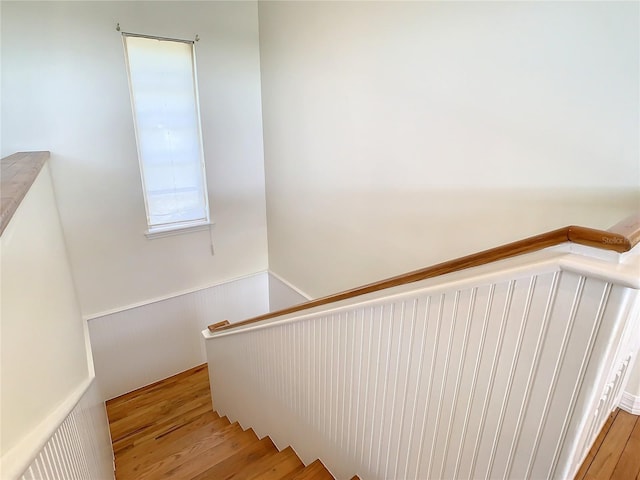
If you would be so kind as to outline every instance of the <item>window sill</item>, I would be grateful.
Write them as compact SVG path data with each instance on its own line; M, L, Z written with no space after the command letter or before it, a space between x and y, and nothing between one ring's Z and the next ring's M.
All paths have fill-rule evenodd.
M169 236L180 235L200 231L207 230L215 224L212 222L199 223L178 225L152 229L147 230L145 233L146 239L155 239Z

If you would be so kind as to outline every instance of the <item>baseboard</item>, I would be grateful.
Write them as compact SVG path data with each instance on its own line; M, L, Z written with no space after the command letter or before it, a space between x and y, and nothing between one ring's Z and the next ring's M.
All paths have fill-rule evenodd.
M619 405L620 408L634 415L640 415L640 396L636 396L628 393L629 392L624 392L621 398Z

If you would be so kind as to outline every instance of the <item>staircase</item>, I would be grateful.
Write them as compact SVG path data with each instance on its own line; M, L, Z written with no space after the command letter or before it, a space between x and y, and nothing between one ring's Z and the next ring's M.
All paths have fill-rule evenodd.
M306 480L334 478L319 460L305 466L290 446L279 451L269 437L259 439L252 429L243 430L237 422L232 423L212 410L207 365L202 365L151 385L108 401L107 408L114 452L117 480L130 480L172 479L176 480L235 479L265 479L269 480L286 479Z

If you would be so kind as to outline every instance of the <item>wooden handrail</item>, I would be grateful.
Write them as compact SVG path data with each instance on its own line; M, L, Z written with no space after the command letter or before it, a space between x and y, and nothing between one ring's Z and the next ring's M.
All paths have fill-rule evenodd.
M218 322L216 323L208 326L208 329L211 331L221 328L225 326L230 325L230 323L228 320L224 320L220 322Z
M47 151L38 151L34 152L19 152L1 159L0 164L0 189L2 193L0 203L0 235L3 232L46 161L51 154Z
M459 258L352 289L296 305L239 322L225 325L215 324L208 327L210 331L222 331L305 310L393 287L407 284L513 257L568 242L589 246L621 253L631 250L640 240L640 212L636 212L606 231L577 226L569 226Z

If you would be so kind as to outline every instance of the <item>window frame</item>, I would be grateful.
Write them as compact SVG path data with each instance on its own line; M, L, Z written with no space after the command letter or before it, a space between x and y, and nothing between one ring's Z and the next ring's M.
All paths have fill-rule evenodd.
M126 71L133 119L137 155L145 209L147 229L144 233L148 239L158 238L208 229L213 225L211 220L203 141L200 103L195 46L196 41L126 32L121 32L125 56ZM127 37L142 38L160 41L184 43L190 46L194 103L197 127L195 132L198 139L199 164L202 177L202 183L203 203L205 218L193 220L174 221L162 224L152 224L149 206L149 193L145 179L145 166L143 157L141 153L139 127L136 108L127 41Z

